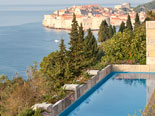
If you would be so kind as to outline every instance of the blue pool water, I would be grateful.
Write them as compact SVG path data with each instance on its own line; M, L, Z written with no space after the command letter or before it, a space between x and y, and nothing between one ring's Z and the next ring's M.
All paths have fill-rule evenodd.
M137 78L136 73L134 79L132 73L128 73L127 76L128 76L132 75L132 79L118 79L114 78L119 74L117 73L112 73L109 75L79 99L68 108L62 113L58 116L128 116L128 114L133 115L136 111L137 116L141 116L142 115L138 112L141 110L145 110L144 109L147 103L147 101L152 93L151 88L152 90L150 82L154 82L155 81L150 79L148 80L145 79L147 75L142 75L140 76L145 76L140 79ZM152 77L155 77L154 73Z

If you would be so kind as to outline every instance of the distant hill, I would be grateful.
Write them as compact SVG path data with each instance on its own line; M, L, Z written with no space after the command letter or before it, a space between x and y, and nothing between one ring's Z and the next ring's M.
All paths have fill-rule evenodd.
M152 10L155 9L155 0L151 1L153 2L149 2L138 6L133 9L137 12L144 11Z

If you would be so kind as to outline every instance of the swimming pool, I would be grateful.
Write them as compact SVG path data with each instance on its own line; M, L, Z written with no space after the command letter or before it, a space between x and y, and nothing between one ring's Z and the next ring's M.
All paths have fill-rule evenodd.
M154 82L155 73L152 73L150 77L150 73L124 73L112 72L85 94L82 96L75 102L63 112L58 116L128 116L128 114L133 115L136 111L137 116L140 116L139 110L144 110L145 107L147 103L147 101L151 95L154 88L152 83Z

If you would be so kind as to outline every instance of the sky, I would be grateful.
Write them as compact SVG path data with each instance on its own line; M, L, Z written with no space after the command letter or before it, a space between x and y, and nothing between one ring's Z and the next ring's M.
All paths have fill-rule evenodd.
M20 4L18 5L23 4L34 4L32 5L39 4L41 5L46 4L44 5L49 4L117 4L125 2L130 2L132 4L140 4L152 1L153 0L0 0L0 5L15 5Z

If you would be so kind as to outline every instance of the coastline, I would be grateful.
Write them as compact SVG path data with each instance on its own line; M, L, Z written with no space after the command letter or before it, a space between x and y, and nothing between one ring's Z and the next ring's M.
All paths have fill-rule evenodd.
M72 29L68 28L58 28L46 26L42 25L44 27L50 29L59 30L64 31L62 30L66 31L70 31ZM91 31L99 31L99 29L91 29ZM86 31L88 30L83 30Z

